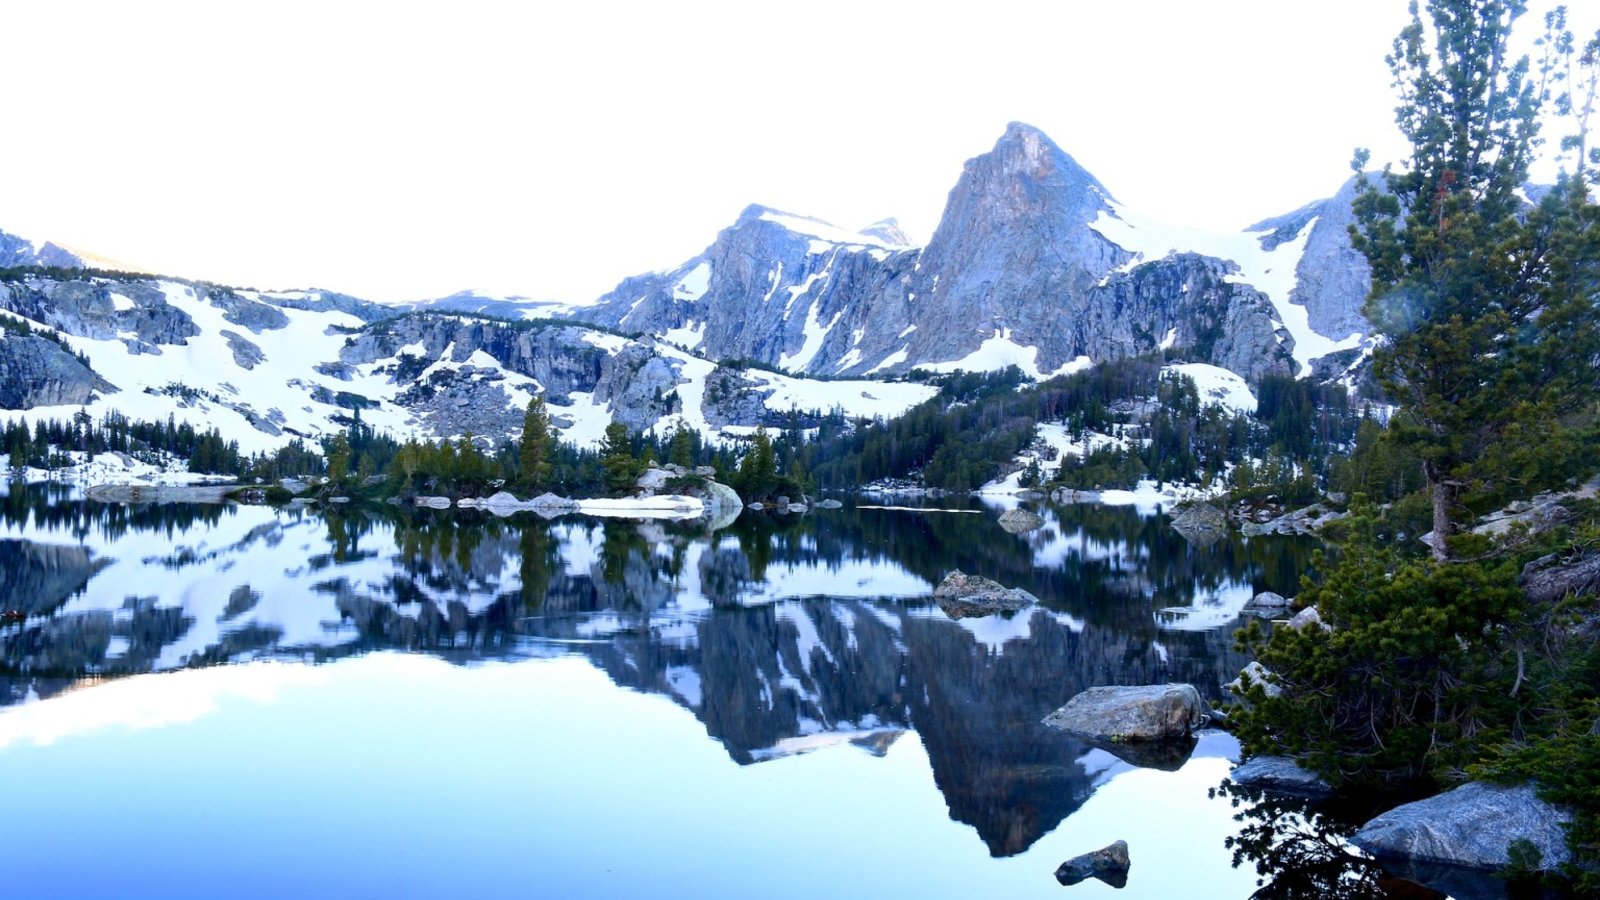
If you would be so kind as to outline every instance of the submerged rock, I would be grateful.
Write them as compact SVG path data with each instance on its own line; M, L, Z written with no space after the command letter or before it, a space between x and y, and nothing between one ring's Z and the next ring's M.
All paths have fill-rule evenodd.
M1248 787L1315 798L1333 795L1333 788L1317 774L1303 768L1291 758L1282 756L1256 756L1235 768L1230 777L1234 783Z
M1175 772L1181 769L1190 759L1199 742L1198 736L1157 741L1100 740L1077 733L1077 738L1085 743L1135 767L1162 771Z
M947 575L934 591L934 598L943 611L952 618L983 616L1018 610L1038 602L1034 595L1019 588L1006 588L993 580L978 576L969 576L955 569Z
M1020 534L1033 531L1043 526L1044 521L1038 514L1018 508L1010 510L1001 515L998 520L1000 527L1011 534Z
M1351 837L1351 843L1377 856L1485 869L1498 869L1510 863L1509 848L1513 842L1526 841L1540 853L1539 869L1555 870L1570 860L1563 826L1572 819L1569 813L1538 798L1531 784L1508 787L1472 782L1434 797L1400 806L1369 821Z
M1188 738L1208 721L1206 707L1197 690L1188 683L1121 687L1115 686L1092 687L1078 694L1043 720L1046 725L1102 741L1167 741Z
M1119 889L1126 885L1130 862L1127 843L1121 839L1104 848L1078 856L1063 862L1055 872L1056 879L1063 886L1073 885L1093 877Z

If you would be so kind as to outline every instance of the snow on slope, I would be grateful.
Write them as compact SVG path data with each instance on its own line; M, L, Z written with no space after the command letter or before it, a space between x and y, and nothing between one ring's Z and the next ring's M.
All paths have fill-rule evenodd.
M766 394L763 403L767 410L778 413L818 410L826 412L837 408L850 418L893 418L937 394L937 388L923 384L861 380L821 381L750 369L742 374L759 391ZM716 368L715 364L674 347L658 346L662 355L674 363L680 382L677 393L683 404L679 415L685 426L711 437L745 436L755 431L755 427L733 425L716 428L706 419L704 397L707 381ZM663 421L659 427L670 427L670 421Z
M1246 414L1256 412L1257 400L1243 378L1230 370L1203 363L1169 365L1163 368L1162 373L1177 373L1188 377L1195 382L1202 404L1219 404L1233 413Z
M361 326L360 319L345 313L290 310L288 327L256 333L226 320L224 311L197 298L193 288L178 282L158 282L168 303L189 315L202 333L181 345L162 345L160 356L136 353L121 339L100 340L60 334L68 346L86 356L95 371L121 390L99 395L85 407L43 407L0 414L30 422L65 418L82 409L96 419L112 409L136 419L164 421L170 416L204 430L216 426L227 438L237 440L245 454L273 449L285 444L293 435L271 435L252 426L241 410L280 422L281 426L313 437L339 428L327 416L345 411L310 400L311 389L321 386L331 392L349 391L371 397L385 396L392 391L385 377L360 372L349 382L315 373L314 364L336 360L346 336L331 329ZM402 434L414 423L404 410L387 404L362 413L368 424ZM266 359L248 370L237 364L222 330L231 331L259 347ZM221 398L227 406L203 399L192 402L157 392L173 384L208 392Z
M1295 341L1294 354L1302 376L1310 372L1310 361L1330 353L1359 346L1362 338L1358 332L1339 339L1322 335L1310 328L1308 309L1289 300L1297 281L1296 270L1316 220L1307 221L1295 238L1266 251L1260 243L1261 233L1215 233L1164 225L1130 212L1107 196L1112 213L1103 212L1090 226L1116 245L1135 254L1135 258L1124 266L1125 272L1144 262L1156 261L1181 252L1194 252L1234 262L1241 270L1227 280L1250 285L1268 296L1280 320Z
M1037 365L1038 348L1020 345L1012 339L1010 329L1001 328L980 344L979 348L961 359L931 364L923 364L918 367L941 374L959 371L993 371L1014 365L1030 378L1040 380L1076 372L1090 367L1093 363L1087 356L1081 356L1049 373L1042 372Z
M777 224L791 232L812 237L827 243L849 247L868 247L896 251L907 249L878 237L848 230L817 219L768 209L760 215L760 219Z

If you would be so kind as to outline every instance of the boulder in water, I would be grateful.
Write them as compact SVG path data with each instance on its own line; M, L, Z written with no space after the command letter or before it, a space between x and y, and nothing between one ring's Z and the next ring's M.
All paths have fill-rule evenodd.
M1044 720L1047 725L1101 741L1158 741L1186 739L1208 722L1206 707L1197 690L1190 684L1166 684L1162 685L1092 687L1078 694Z

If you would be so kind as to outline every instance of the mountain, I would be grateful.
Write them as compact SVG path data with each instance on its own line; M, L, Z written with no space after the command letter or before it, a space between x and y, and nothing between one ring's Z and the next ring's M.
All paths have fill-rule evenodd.
M0 231L0 268L36 266L45 267L78 268L85 266L86 262L82 257L58 245L48 242L38 245L27 239Z
M394 308L417 312L457 312L474 313L513 320L547 318L571 315L572 305L551 301L541 301L519 296L502 297L471 290L465 290L445 297L406 304L393 304Z
M568 442L593 447L613 417L640 431L678 419L706 434L739 433L759 425L782 425L794 410L804 414L838 408L853 416L894 416L933 394L926 385L839 381L823 383L764 371L718 365L647 337L630 337L573 321L510 321L466 313L410 312L320 291L260 292L171 279L21 271L0 277L0 410L27 421L118 411L135 419L188 422L202 429L214 426L248 452L273 449L296 437L313 439L345 427L353 416L398 436L506 435L520 433L523 410L534 393L546 396L554 424Z
M1358 311L1366 293L1365 266L1345 236L1353 184L1332 198L1232 235L1166 228L1123 208L1103 185L1036 128L1014 122L989 152L966 162L938 227L926 248L907 247L899 229L882 222L857 233L764 207L751 206L701 254L671 271L631 277L575 317L612 327L654 333L715 358L738 357L809 374L866 376L922 370L991 369L1014 363L1037 378L1097 362L1175 346L1191 361L1220 365L1252 380L1268 373L1308 373L1314 358L1358 346L1367 331Z
M1036 379L1122 357L1164 350L1173 361L1222 367L1252 382L1271 373L1341 377L1360 360L1367 328L1359 313L1368 285L1366 264L1347 241L1354 181L1330 197L1231 235L1167 228L1125 208L1097 179L1035 127L1013 122L990 151L966 162L928 246L915 248L892 218L855 230L752 204L700 254L670 271L629 277L592 305L580 307L470 291L412 304L384 305L325 290L265 292L89 268L96 258L0 234L0 407L32 419L116 410L137 418L216 425L248 451L329 433L354 416L403 436L514 435L528 397L543 392L565 439L591 447L612 418L642 430L679 420L708 434L740 435L759 424L781 425L792 411L892 417L933 394L931 387L885 379L914 371L993 370L1014 364Z

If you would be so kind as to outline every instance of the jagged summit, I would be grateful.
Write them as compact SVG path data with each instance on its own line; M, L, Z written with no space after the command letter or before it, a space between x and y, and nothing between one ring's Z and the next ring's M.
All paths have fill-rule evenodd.
M68 268L80 268L86 265L84 258L62 246L48 241L39 243L0 230L0 267L38 266Z
M788 212L760 204L751 204L741 212L733 227L738 228L758 223L771 223L796 234L845 246L871 246L889 249L902 249L911 246L892 219L877 223L859 232L849 230L820 219ZM883 234L872 232L887 222L893 232Z
M865 236L877 238L892 245L909 248L915 246L902 229L896 218L891 217L880 220L860 229L859 233Z

